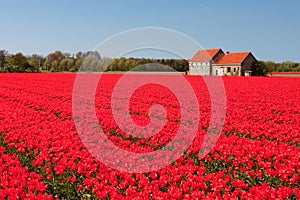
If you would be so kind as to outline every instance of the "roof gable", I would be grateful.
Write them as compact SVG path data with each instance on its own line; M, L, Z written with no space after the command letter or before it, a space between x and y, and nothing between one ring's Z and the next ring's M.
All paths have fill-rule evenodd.
M220 48L218 49L203 50L199 50L189 61L190 62L207 62L213 60L216 55L221 51L223 54L223 52Z

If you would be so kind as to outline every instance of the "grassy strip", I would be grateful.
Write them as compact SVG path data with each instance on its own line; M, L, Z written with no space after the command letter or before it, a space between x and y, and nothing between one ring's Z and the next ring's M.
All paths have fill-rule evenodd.
M259 135L261 136L253 137L249 132L248 134L240 133L239 131L233 130L234 131L226 132L225 135L227 137L231 135L235 135L242 138L246 138L251 140L254 141L262 141L264 139L268 141L269 142L278 142L290 145L290 146L294 146L293 145L297 147L298 148L300 148L300 142L298 142L294 144L292 144L292 141L287 141L275 139L273 139L264 135Z
M252 177L245 173L241 172L241 168L247 168L246 164L241 164L239 165L237 170L234 170L236 173L235 177L233 174L233 170L229 172L229 169L234 169L234 166L232 162L228 162L228 163L224 161L215 159L214 158L211 154L209 156L213 159L212 161L208 161L204 159L200 160L196 154L192 154L191 157L193 158L196 165L200 165L200 162L203 162L206 169L206 174L221 172L221 171L226 170L225 175L230 175L234 179L238 178L239 180L243 180L248 186L249 188L266 183L271 187L276 189L277 188L283 186L287 186L291 188L298 187L300 183L298 181L296 184L292 184L288 182L286 182L280 179L280 177L267 175L267 174L263 168L259 168L258 162L253 157L252 159L256 164L256 165L253 170L255 171L260 170L262 171L262 177L260 178L256 176Z

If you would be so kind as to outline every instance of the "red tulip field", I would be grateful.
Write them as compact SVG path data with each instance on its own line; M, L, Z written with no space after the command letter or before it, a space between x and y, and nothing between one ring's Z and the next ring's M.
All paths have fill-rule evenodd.
M73 91L76 74L68 73L58 73L14 74L2 73L0 77L0 199L300 199L300 78L264 77L222 77L226 94L226 116L220 137L209 153L202 158L198 155L207 132L212 112L210 94L203 78L199 76L183 76L192 86L199 105L199 125L190 146L182 154L168 165L157 170L133 173L119 170L107 165L96 158L84 144L78 132L72 106ZM177 97L168 88L153 84L148 84L138 88L131 96L128 116L138 125L145 126L152 120L163 122L162 128L158 133L146 138L135 137L122 130L115 121L111 107L112 94L116 84L122 76L121 74L104 74L99 81L95 97L95 107L99 124L108 140L119 148L136 154L161 150L174 138L179 129L185 122L180 121L180 107ZM158 104L165 108L167 117L149 117L149 110L152 104ZM163 80L176 75L143 75L147 76L157 76ZM177 82L172 82L176 87L180 87ZM112 160L117 159L111 154Z

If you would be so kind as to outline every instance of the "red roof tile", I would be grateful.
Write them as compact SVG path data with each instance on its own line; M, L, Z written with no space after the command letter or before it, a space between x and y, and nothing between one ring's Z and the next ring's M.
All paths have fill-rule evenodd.
M218 49L202 50L200 50L188 61L193 62L207 62L213 59L217 54L220 50L222 51L220 48Z
M250 53L251 52L244 52L240 53L229 53L224 55L220 60L215 63L216 64L241 64L246 58Z

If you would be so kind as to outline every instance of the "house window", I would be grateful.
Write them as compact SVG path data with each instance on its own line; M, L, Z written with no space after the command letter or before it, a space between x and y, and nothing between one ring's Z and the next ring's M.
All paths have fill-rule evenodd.
M218 75L218 70L216 68L216 75Z
M233 71L236 72L236 68L234 68Z
M231 69L231 67L227 67L227 73L230 73Z

